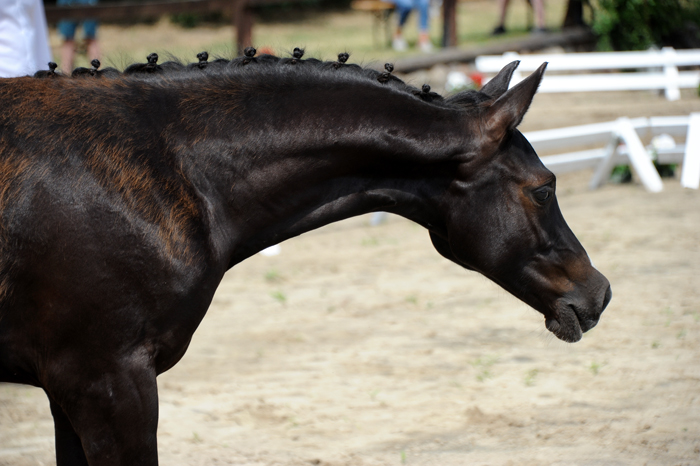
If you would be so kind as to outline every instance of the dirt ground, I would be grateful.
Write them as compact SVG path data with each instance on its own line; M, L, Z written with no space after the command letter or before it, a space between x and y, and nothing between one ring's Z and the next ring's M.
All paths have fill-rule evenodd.
M609 185L593 193L585 188L591 173L581 172L559 177L558 194L563 213L596 264L612 283L614 297L597 327L576 344L561 343L545 330L543 317L481 276L461 269L436 254L424 229L396 216L377 227L369 227L367 216L347 220L282 243L282 254L271 258L257 255L228 272L186 356L175 368L159 377L160 399L159 445L161 465L359 465L700 465L700 192L681 189L677 179L666 180L664 192L650 195L639 184ZM530 130L609 120L622 116L686 115L700 109L700 99L689 92L673 104L650 92L538 96L521 129ZM52 422L47 401L40 389L0 383L0 465L54 465Z

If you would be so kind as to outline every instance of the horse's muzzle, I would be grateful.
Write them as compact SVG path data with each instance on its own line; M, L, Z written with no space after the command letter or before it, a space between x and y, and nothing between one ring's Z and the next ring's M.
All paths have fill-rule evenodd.
M612 292L610 284L602 275L598 274L601 284L595 288L598 292L590 294L586 294L574 291L558 301L555 311L552 315L545 315L545 327L558 338L564 341L573 343L579 341L584 333L596 326L602 313L609 303L612 297Z

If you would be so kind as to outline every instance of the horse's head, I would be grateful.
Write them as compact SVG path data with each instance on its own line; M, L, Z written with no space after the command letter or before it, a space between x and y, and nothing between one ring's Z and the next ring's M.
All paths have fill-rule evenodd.
M474 136L467 151L461 155L456 178L448 190L443 202L445 219L444 232L430 231L433 244L443 256L467 268L480 272L544 315L547 329L564 341L575 342L582 338L582 333L594 327L611 298L609 281L594 268L586 252L564 220L557 202L555 177L543 164L527 140L516 128L526 112L540 83L546 64L522 82L508 90L508 83L519 62L513 62L481 89L479 117L468 123L468 131Z

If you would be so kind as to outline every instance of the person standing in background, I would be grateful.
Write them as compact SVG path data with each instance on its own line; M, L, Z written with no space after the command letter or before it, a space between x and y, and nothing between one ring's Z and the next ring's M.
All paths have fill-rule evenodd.
M76 50L75 35L79 22L74 20L61 20L57 25L57 29L63 37L64 41L61 47L61 65L62 69L65 74L70 74L74 67L75 56ZM89 19L83 21L82 25L87 52L87 57L88 61L100 58L100 49L96 38L97 26L98 24L96 20ZM97 0L57 0L57 6L82 5L93 5L97 4Z
M403 36L403 27L407 20L410 13L413 9L417 9L419 16L419 27L418 48L423 52L431 52L432 46L430 40L428 27L429 23L429 14L430 0L388 0L396 5L398 20L398 25L392 43L394 50L399 51L407 51L408 45Z
M52 59L48 36L48 29L42 0L0 0L0 77L16 77L34 74L38 70L47 69L47 65Z
M535 27L532 34L537 34L546 33L544 7L544 0L527 0L533 10L534 14ZM498 0L499 12L499 25L493 30L492 35L496 36L506 33L505 24L506 16L508 5L510 0Z

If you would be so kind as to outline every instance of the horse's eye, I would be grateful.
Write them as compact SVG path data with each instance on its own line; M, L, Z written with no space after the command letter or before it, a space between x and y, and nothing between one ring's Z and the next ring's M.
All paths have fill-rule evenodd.
M548 186L547 186L534 191L533 195L535 199L538 203L543 204L545 203L551 198L552 194L552 188Z

